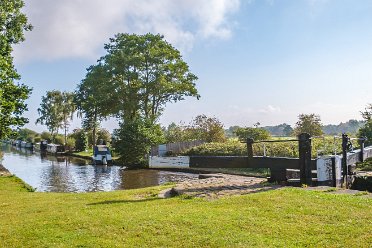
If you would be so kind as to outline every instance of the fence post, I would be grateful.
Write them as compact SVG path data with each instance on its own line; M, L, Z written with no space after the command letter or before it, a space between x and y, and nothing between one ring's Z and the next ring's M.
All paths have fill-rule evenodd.
M299 153L300 173L300 180L301 184L312 185L312 181L311 160L311 142L310 135L307 133L302 133L298 136L299 144Z
M360 140L359 138L360 151L361 149L360 154L360 162L364 162L364 148L365 138L361 138Z
M349 139L347 134L343 133L342 136L342 170L343 180L346 181L345 183L347 184L347 177L348 173L347 162L347 148Z
M251 138L247 138L246 142L247 144L247 149L248 157L249 159L253 158L253 146L254 140Z

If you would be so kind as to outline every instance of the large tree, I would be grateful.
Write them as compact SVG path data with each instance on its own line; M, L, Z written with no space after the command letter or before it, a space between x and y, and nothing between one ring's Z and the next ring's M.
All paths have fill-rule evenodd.
M26 15L21 12L21 10L24 5L23 0L7 0L5 1L0 1L0 139L6 138L12 133L12 129L22 126L29 121L21 115L28 109L25 102L32 90L24 84L16 83L14 82L20 80L20 76L15 69L13 62L12 52L13 50L12 46L25 40L23 32L31 30L32 26L28 23Z
M190 72L188 65L183 60L179 51L166 41L163 36L151 34L140 35L130 34L117 34L105 47L108 54L101 58L100 62L106 65L108 75L106 83L111 84L110 98L116 102L112 109L113 113L119 117L123 121L131 121L139 117L141 117L155 122L162 112L167 103L183 100L185 96L192 96L199 97L198 93L195 87L196 76Z
M192 96L200 98L194 84L197 78L189 69L187 63L183 61L181 53L165 40L163 36L151 34L140 35L119 33L105 45L107 54L99 59L98 64L88 69L87 76L78 87L76 92L79 109L83 112L85 121L95 127L97 122L108 116L114 116L118 118L121 127L116 131L116 140L117 150L124 157L133 151L128 147L137 147L140 155L133 156L137 159L145 156L150 144L157 140L158 132L153 133L148 131L152 128L158 130L157 120L162 113L167 103L183 100L185 96ZM136 162L126 159L129 164Z
M294 134L298 135L301 133L307 133L311 135L312 136L318 136L323 134L321 120L319 115L313 114L301 114L298 116L298 120L294 129Z
M108 76L110 76L106 72L105 66L101 64L97 64L88 68L86 76L78 86L75 92L75 101L78 110L82 116L82 125L84 129L88 130L92 130L92 137L93 145L95 145L97 140L96 137L97 130L99 127L100 122L106 118L111 114L113 114L112 107L116 104L113 101L112 97L109 97L110 92L114 90L113 89L109 82Z

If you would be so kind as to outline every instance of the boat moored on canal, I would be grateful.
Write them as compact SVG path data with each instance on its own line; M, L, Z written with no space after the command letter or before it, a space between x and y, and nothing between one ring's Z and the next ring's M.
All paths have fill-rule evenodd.
M95 145L93 151L93 162L96 164L101 164L105 165L108 164L112 164L112 158L110 150L108 146L106 145Z
M47 144L46 151L48 153L54 154L56 155L60 154L64 154L65 152L64 146L56 144Z

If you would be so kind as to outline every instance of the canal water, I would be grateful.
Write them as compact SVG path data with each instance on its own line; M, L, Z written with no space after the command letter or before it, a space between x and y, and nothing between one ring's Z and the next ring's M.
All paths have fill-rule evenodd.
M54 156L33 152L29 150L8 145L3 145L2 148L3 155L1 163L4 167L40 192L82 192L109 191L125 189L132 189L160 185L169 182L178 182L197 178L197 175L188 173L153 170L126 170L122 167L113 165L111 166L104 166L92 165L90 160L83 159L66 156Z

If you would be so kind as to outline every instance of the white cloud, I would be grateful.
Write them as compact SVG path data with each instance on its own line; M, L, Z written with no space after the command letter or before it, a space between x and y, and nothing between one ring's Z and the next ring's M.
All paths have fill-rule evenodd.
M26 33L26 42L16 47L15 54L17 62L23 62L33 60L54 60L64 58L97 58L102 52L103 44L108 42L108 39L118 32L139 33L151 32L164 34L166 39L182 51L190 51L196 39L209 39L213 38L224 39L229 38L232 33L232 23L229 17L239 9L240 0L159 0L155 1L149 0L63 0L25 0L26 6L24 10L34 27L34 31Z
M266 107L259 110L258 112L260 113L267 114L280 113L281 111L280 107L276 107L271 105L270 105L266 106Z

